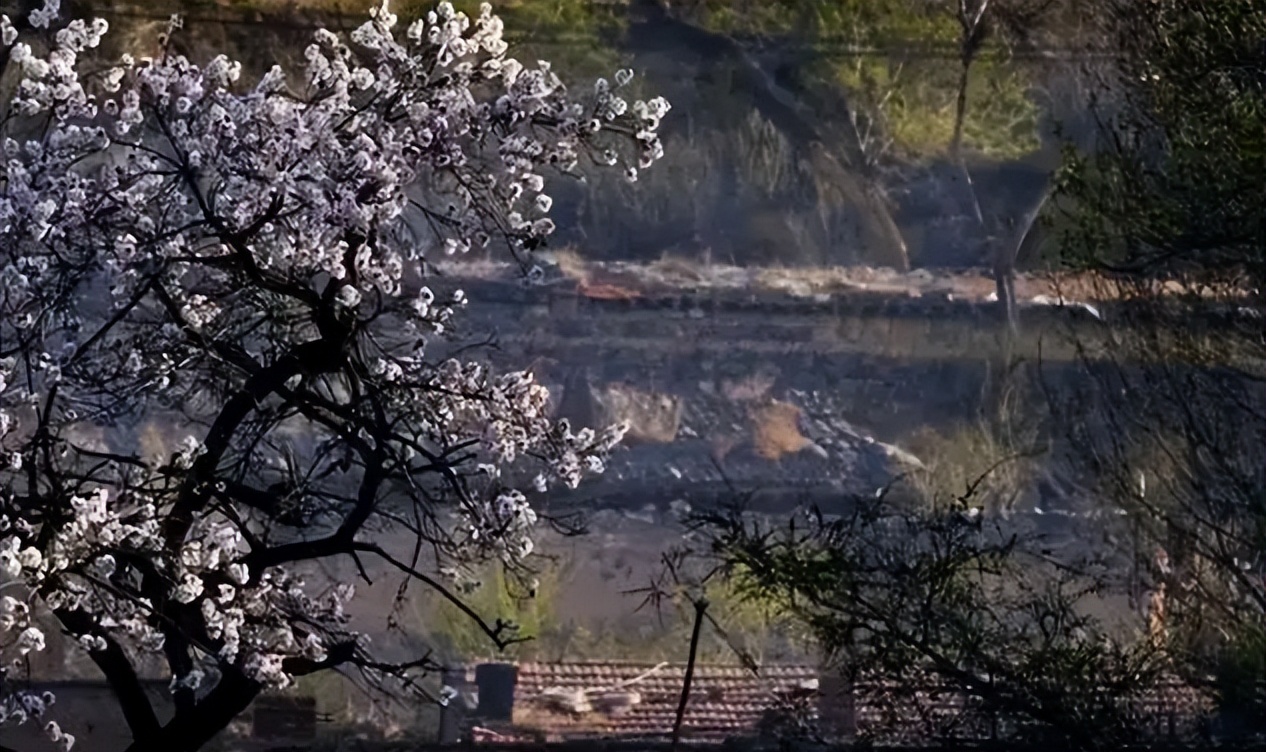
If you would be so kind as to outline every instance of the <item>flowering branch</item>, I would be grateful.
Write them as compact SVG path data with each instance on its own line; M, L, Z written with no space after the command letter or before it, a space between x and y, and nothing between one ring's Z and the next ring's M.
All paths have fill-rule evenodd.
M537 515L504 471L513 468L542 490L600 472L623 427L575 430L548 415L548 392L527 372L497 373L476 360L428 357L466 299L460 292L442 301L425 284L426 258L499 243L526 267L554 229L546 180L566 179L590 162L621 167L631 180L663 156L657 129L669 107L662 99L629 103L619 95L633 73L597 81L590 96L572 97L545 62L530 68L507 56L501 23L486 6L472 19L445 4L401 30L385 4L346 37L320 29L305 52L302 72L274 68L251 86L240 81L241 65L222 56L199 65L167 49L155 59L124 58L98 75L85 74L81 60L107 33L105 21L58 21L58 0L49 0L16 24L0 17L0 40L19 76L0 136L5 165L0 178L0 572L20 595L0 600L0 649L22 656L44 649L43 622L54 617L107 677L133 733L133 750L193 750L216 734L265 687L286 687L302 674L350 664L409 689L427 661L393 663L373 654L347 611L354 588L304 579L312 561L348 555L368 581L367 561L434 589L457 606L500 647L520 638L466 606L438 575L493 557L515 567L532 554ZM125 445L92 446L78 432L144 423L188 426L193 433L164 458ZM176 714L161 726L141 687L141 664L161 660L171 677ZM0 721L42 716L51 698L8 687L0 697ZM411 537L412 563L361 535L392 530ZM67 750L75 740L53 723L48 736ZM430 242L416 243L418 226L430 230Z

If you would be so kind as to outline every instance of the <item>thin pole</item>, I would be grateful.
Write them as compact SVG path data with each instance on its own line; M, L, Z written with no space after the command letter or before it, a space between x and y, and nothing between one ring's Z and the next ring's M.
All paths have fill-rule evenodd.
M697 653L698 643L705 612L709 604L705 599L694 600L695 616L689 649L688 659L679 703L676 714L672 736L671 748L674 752L678 749L681 731L690 693Z

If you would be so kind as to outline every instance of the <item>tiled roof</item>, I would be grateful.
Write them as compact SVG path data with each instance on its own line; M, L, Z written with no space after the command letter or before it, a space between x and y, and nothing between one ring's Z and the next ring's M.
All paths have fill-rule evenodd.
M664 740L671 736L685 673L684 664L607 662L519 663L510 724L480 719L470 738L477 743L553 742L589 739ZM758 675L734 665L697 665L681 734L685 742L715 742L760 734L766 721L778 722L778 712L796 707L808 721L816 723L821 690L818 669L808 665L774 665L761 667ZM977 704L953 689L929 687L896 691L892 685L867 682L854 687L853 715L856 731L896 740L917 741L946 732L962 739L988 733L988 719L972 710ZM1210 710L1209 698L1197 689L1169 680L1147 697L1128 703L1155 725L1158 735L1189 734L1198 716Z
M534 731L545 738L662 738L671 735L684 677L684 664L653 665L612 662L520 663L515 697L513 725L519 730ZM737 666L699 665L695 669L690 699L683 721L682 738L689 741L716 741L754 733L762 715L790 696L816 693L818 672L810 666L764 666L757 677L748 670Z

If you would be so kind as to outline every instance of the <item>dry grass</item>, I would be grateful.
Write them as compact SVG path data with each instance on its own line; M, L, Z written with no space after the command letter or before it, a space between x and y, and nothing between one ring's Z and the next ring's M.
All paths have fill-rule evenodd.
M551 251L546 257L558 266L564 276L597 293L594 297L617 297L624 300L657 289L682 290L754 290L777 291L800 297L828 296L853 292L865 292L913 298L931 296L966 301L988 301L996 294L996 283L988 270L942 271L916 270L905 274L885 267L757 267L702 263L679 257L666 256L647 264L625 262L589 262L575 247ZM1105 278L1088 274L1019 274L1014 285L1020 302L1047 303L1062 301L1100 302L1150 296L1228 301L1249 299L1248 291L1234 285L1199 285L1173 282L1157 283L1148 288L1124 286ZM435 266L454 276L469 276L486 279L516 274L517 266L485 262L445 261L438 262Z
M634 289L611 283L593 283L582 281L577 283L576 292L584 297L597 300L621 300L626 301L635 300L641 297L641 293Z
M781 291L796 295L805 296L849 290L870 290L882 292L901 293L909 291L909 285L877 277L872 270L849 269L840 267L803 268L770 267L754 270L754 281L756 288Z
M1040 468L1041 456L1037 451L1040 433L1039 418L1025 407L1033 403L1027 399L1023 373L1008 368L992 377L998 384L983 400L987 408L975 419L944 432L928 427L916 432L907 443L913 453L921 459L922 467L910 476L912 484L926 502L933 505L948 503L961 498L992 513L1009 513L1017 502L1033 485Z
M762 375L758 374L736 383L727 382L727 397L736 402L748 404L746 431L735 433L722 433L711 437L711 450L713 459L720 464L737 448L747 445L760 458L774 462L817 445L801 433L800 424L803 414L801 408L793 404L767 397L768 388L763 388Z
M798 406L777 400L771 400L767 403L751 411L753 447L757 455L767 460L776 461L784 456L797 453L811 446L813 442L803 435L798 427L803 413Z
M588 283L590 279L590 273L592 265L585 261L578 251L573 248L562 248L551 252L552 261L566 277L581 283Z
M915 433L907 443L925 467L910 476L913 486L928 503L941 503L961 497L975 484L975 489L970 501L991 513L998 513L1012 508L1032 474L1022 459L1010 459L1014 453L1006 440L999 439L987 425L977 422L943 432L930 428L925 428Z
M647 268L650 273L665 281L676 282L675 286L686 287L694 286L707 281L709 273L706 266L690 259L664 254L660 259L649 264Z
M601 386L586 387L589 392L588 419L580 421L586 425L604 426L624 421L628 426L625 441L651 443L670 443L676 440L681 423L683 404L678 396L645 391L627 384L613 383Z

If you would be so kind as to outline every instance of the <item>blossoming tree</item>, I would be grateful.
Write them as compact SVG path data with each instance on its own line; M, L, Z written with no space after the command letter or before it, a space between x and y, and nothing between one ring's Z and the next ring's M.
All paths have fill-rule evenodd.
M5 117L0 200L0 649L20 666L54 624L93 660L113 690L134 738L131 750L192 751L217 734L263 690L320 670L354 669L410 687L427 660L384 659L354 630L344 609L354 589L301 579L304 565L335 556L394 571L461 603L439 572L454 564L491 556L515 563L530 555L535 514L504 468L544 489L598 471L621 430L576 430L549 417L546 390L526 372L495 373L479 363L437 358L427 352L465 298L433 295L420 271L425 254L499 245L530 268L532 251L553 231L545 175L575 173L589 163L620 166L632 180L663 154L656 130L669 105L661 99L630 104L618 92L633 75L625 70L572 98L545 62L528 68L508 56L500 22L487 5L472 19L445 4L402 30L385 4L347 37L316 31L302 72L274 68L251 86L239 81L240 65L220 56L201 66L175 53L90 67L83 61L107 31L104 21L59 21L56 0L47 3L20 23L0 18L0 36L17 80ZM126 448L94 446L79 439L78 427L134 423L157 416L178 416L190 438L161 462ZM57 744L74 745L46 707L54 699L11 675L0 697L0 713L9 723L39 719ZM155 660L171 674L174 716L161 720L142 687L138 666ZM417 542L412 556L396 553L370 532L386 528L407 532ZM499 644L513 635L467 609L474 623Z

